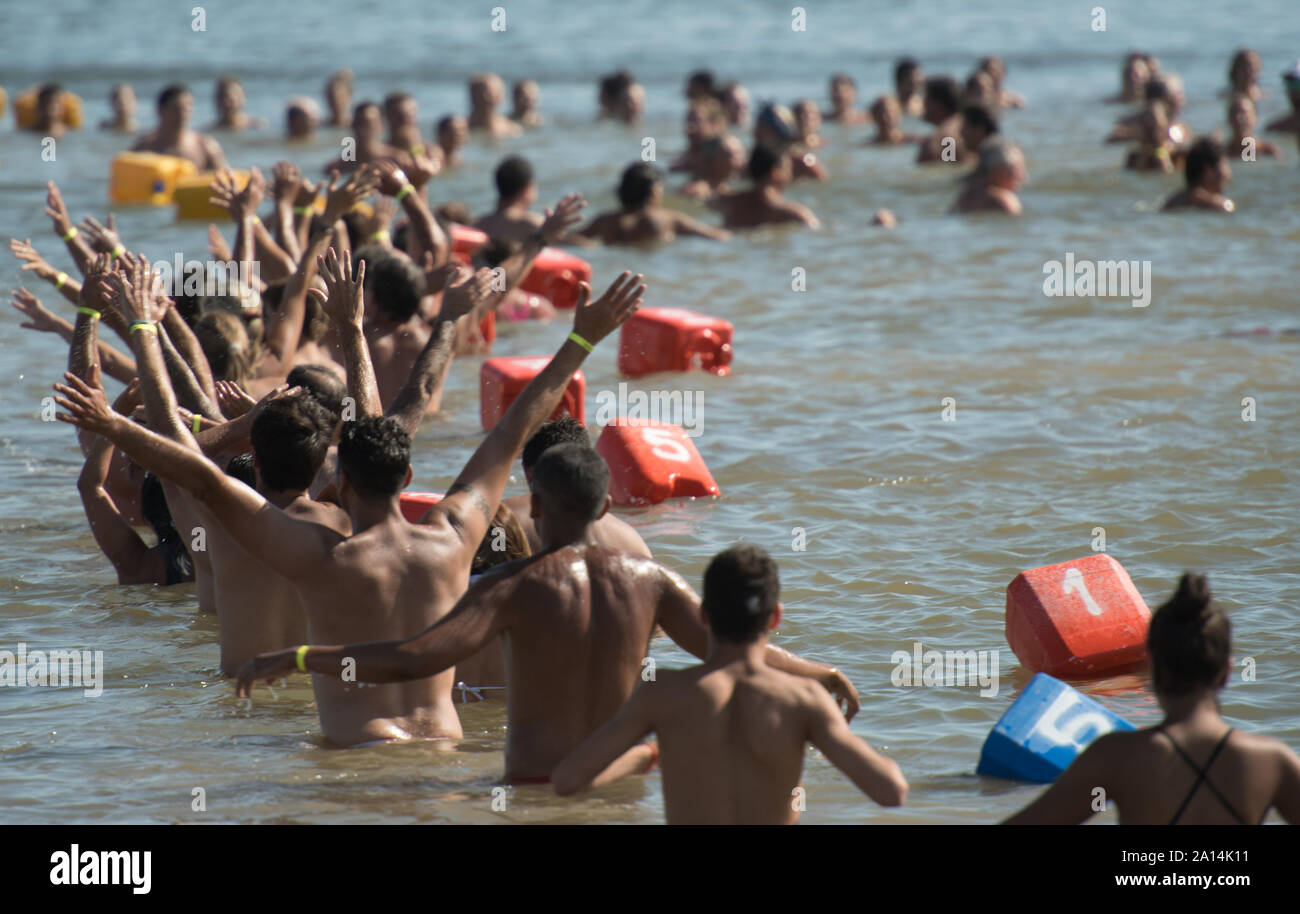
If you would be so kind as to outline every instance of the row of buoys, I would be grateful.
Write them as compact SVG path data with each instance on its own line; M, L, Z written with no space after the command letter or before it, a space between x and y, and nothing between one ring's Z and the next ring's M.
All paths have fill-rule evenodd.
M1044 783L1054 781L1094 739L1113 730L1132 730L1135 726L1055 677L1088 678L1134 670L1147 659L1146 637L1151 613L1121 563L1102 552L1026 571L1016 576L1007 588L1005 616L1007 641L1020 663L1037 674L993 727L981 750L977 774Z

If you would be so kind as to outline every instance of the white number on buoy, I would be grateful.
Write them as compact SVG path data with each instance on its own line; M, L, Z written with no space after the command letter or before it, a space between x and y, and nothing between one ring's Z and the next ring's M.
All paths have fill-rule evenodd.
M678 462L688 462L690 458L689 453L683 444L677 440L667 431L653 428L648 428L643 431L643 439L652 446L652 454L663 459Z
M1083 600L1088 612L1095 616L1103 614L1103 608L1094 601L1086 587L1084 576L1076 567L1066 568L1063 581L1062 588L1064 594L1078 593Z
M1074 745L1081 749L1092 739L1109 732L1113 729L1113 722L1104 715L1096 711L1085 711L1072 717L1064 727L1058 724L1069 710L1082 703L1080 696L1071 691L1064 691L1044 713L1034 728L1034 732L1059 745ZM1083 735L1090 727L1093 731L1087 740Z

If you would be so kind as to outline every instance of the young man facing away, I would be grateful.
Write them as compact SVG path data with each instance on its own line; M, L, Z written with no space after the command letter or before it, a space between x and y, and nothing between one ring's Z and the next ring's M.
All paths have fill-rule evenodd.
M892 807L903 804L909 787L896 762L878 754L852 732L830 695L813 681L775 670L767 661L768 634L780 624L779 581L775 562L761 548L743 543L718 554L706 569L701 609L709 627L708 654L702 665L678 671L660 671L654 679L643 683L612 719L582 742L555 768L552 778L556 793L567 796L608 782L657 757L662 767L666 816L669 824L794 824L799 814L792 798L800 784L806 747L811 743L875 802ZM639 743L650 731L658 734L658 749Z

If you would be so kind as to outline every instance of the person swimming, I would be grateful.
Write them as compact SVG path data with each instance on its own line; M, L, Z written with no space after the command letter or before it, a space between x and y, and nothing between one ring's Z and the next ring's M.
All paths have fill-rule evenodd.
M515 82L512 88L512 111L508 117L525 128L532 128L542 126L545 122L539 110L540 102L540 89L535 79L522 79Z
M1300 133L1300 58L1281 74L1285 92L1292 109L1290 113L1280 117L1267 124L1265 128L1267 131Z
M891 146L923 141L924 137L919 135L906 133L902 128L902 108L894 95L880 95L873 102L870 109L870 117L876 128L876 133L865 142L869 146Z
M799 129L793 113L784 106L768 102L759 110L754 127L754 137L755 147L762 146L782 153L789 159L791 179L808 178L824 180L828 177L825 170L812 152L806 150L799 143Z
M971 154L977 154L987 140L1000 133L1000 125L991 108L985 105L969 104L962 109L961 134L962 146Z
M1226 146L1244 162L1254 161L1259 157L1281 158L1281 151L1275 143L1255 137L1255 129L1258 124L1258 116L1255 102L1247 94L1236 94L1228 101L1227 118L1232 132Z
M934 126L933 132L920 144L916 160L918 164L957 163L970 158L961 142L961 114L962 94L955 80L947 76L937 76L926 79L924 98L924 120Z
M1148 62L1147 55L1141 52L1129 52L1121 69L1121 88L1118 93L1105 99L1106 104L1134 104L1145 100L1145 87L1154 74Z
M1168 120L1165 105L1161 102L1152 102L1145 107L1139 120L1138 147L1127 154L1125 161L1125 169L1140 171L1156 171L1167 173L1174 171L1176 166L1175 155L1181 160L1181 153L1168 140Z
M578 232L580 236L596 239L608 245L674 241L678 236L694 236L724 241L730 237L730 232L715 228L662 205L664 190L664 173L651 163L638 161L628 166L622 174L617 191L621 209L600 214Z
M734 176L744 173L747 157L743 144L732 134L724 134L704 142L699 151L699 177L680 187L679 193L692 199L709 200L729 191L728 183Z
M985 212L1000 212L1019 216L1023 208L1015 191L1029 178L1020 148L999 135L985 141L981 146L977 167L971 176L968 187L959 195L950 212L958 214Z
M1229 86L1219 93L1227 97L1243 95L1256 102L1267 94L1258 83L1261 66L1260 54L1251 48L1243 48L1234 53L1228 71Z
M904 57L896 61L893 72L893 78L895 89L895 96L902 114L909 117L922 117L925 108L924 101L926 78L922 67L914 58Z
M1177 825L1260 824L1272 807L1289 823L1300 823L1300 757L1278 740L1235 730L1222 719L1218 696L1233 672L1230 619L1216 604L1204 575L1184 573L1173 596L1158 608L1150 620L1147 641L1151 661L1152 689L1166 717L1158 726L1104 734L1087 747L1047 790L1005 824L1077 824L1093 817L1098 788L1117 807L1120 824Z
M823 120L829 123L852 125L864 123L867 115L856 107L858 92L856 82L846 73L835 73L830 78L829 87L830 109L823 116Z
M1224 192L1232 174L1230 165L1221 145L1216 139L1203 138L1192 145L1187 154L1184 167L1186 187L1168 198L1162 209L1168 211L1186 208L1206 209L1232 213L1236 207Z
M753 187L748 190L719 196L712 204L723 213L724 227L731 229L747 229L769 224L798 223L815 229L820 227L820 223L809 208L784 198L784 190L793 178L789 155L782 151L760 144L754 147L747 168Z

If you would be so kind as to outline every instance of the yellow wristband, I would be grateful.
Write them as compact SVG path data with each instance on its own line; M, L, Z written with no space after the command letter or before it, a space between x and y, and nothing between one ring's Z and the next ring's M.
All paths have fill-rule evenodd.
M93 319L98 319L101 315L100 311L84 306L80 306L76 309L78 314L89 316Z
M60 271L57 275L55 285L56 290L61 290L64 284L66 284L68 277L66 272Z
M293 213L297 215L305 215L311 212L315 208L309 205L307 206L293 206Z
M74 226L69 229L67 233L61 236L61 240L68 242L76 238L79 233L77 228Z
M306 655L309 649L309 645L304 644L299 647L296 652L296 665L299 671L304 672L308 672L305 662Z
M412 183L406 183L395 196L395 200L402 201L405 196L411 193L415 189Z
M149 321L135 321L130 324L129 331L134 332L138 330L142 330L153 333L157 335L157 328L155 322Z
M581 336L576 331L570 333L567 338L568 339L578 344L589 353L593 351L594 345Z
M261 222L260 217L254 214L251 217L250 221L255 224L260 224Z
M125 251L125 246L120 243L114 247L111 252L111 256L114 258L120 258Z
M192 433L196 435L201 431L201 416L197 414L193 416L192 425Z
M385 241L389 241L391 237L389 230L380 230L371 235L368 242Z

